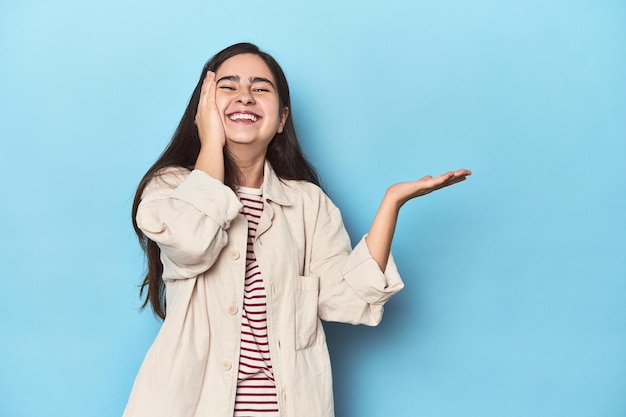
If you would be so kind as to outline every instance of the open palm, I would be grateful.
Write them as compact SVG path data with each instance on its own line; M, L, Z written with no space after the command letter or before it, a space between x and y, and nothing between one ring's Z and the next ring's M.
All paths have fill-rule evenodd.
M386 194L402 205L411 199L428 194L436 190L464 181L472 172L464 168L458 170L449 172L433 177L429 175L415 181L405 182L395 184L389 187Z

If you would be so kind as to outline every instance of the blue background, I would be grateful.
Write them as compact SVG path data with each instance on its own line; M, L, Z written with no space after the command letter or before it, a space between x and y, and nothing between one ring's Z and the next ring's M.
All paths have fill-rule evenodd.
M131 201L139 179L166 145L183 111L205 61L224 46L240 41L253 41L277 57L291 82L294 115L303 146L320 173L326 190L341 208L353 240L365 233L388 184L467 166L475 172L469 181L409 203L401 213L393 249L407 287L389 303L381 326L373 328L334 324L326 325L334 369L338 417L435 416L626 416L626 56L626 3L622 0L343 1L294 2L274 0L260 2L156 1L0 0L0 193L0 275L3 293L0 303L0 417L108 417L121 415L136 372L160 324L147 312L139 313L138 287L145 265L130 224Z

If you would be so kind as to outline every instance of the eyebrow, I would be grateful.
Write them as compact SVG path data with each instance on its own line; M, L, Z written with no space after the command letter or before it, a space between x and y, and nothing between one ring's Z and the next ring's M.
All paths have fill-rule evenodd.
M274 89L276 88L273 82L270 80L266 78L262 77L250 77L249 80L251 84L262 82L264 82L270 84ZM217 80L216 84L221 82L222 81L227 81L238 82L240 81L240 77L235 75L230 75L228 76L224 76Z

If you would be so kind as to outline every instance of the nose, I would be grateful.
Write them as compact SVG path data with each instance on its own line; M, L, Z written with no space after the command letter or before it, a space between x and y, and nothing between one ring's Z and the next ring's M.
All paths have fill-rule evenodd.
M242 88L238 97L237 102L239 102L245 105L253 104L254 100L252 96L248 90L244 88Z

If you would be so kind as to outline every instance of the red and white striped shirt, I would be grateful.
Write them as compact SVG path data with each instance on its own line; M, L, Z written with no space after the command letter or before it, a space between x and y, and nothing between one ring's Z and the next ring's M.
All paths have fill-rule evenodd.
M266 302L266 291L262 276L253 249L253 243L261 214L263 210L263 205L261 189L238 187L237 192L239 198L244 206L242 211L248 222L248 233L244 298L244 303L242 315L241 344L236 399L234 417L279 417L276 389L270 356L267 329Z

